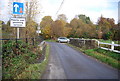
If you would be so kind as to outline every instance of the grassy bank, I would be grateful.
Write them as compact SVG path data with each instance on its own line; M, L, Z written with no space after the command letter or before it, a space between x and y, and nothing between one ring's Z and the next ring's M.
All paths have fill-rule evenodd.
M41 48L37 45L34 45L34 46L30 44L26 43L22 41L21 40L17 41L17 45L15 41L12 40L8 41L3 41L3 46L2 46L3 48L2 53L3 51L2 58L2 66L3 64L2 71L2 78L5 79L35 79L39 78L42 73L47 62L48 55L49 49L48 51L49 47L50 46L47 46L46 51L47 54L44 54L42 50L39 49ZM46 60L43 61L43 57L45 56ZM39 63L42 62L41 64ZM38 62L39 61L41 62Z
M69 46L79 51L81 51L85 54L95 58L102 62L107 64L115 68L120 69L120 54L119 53L115 53L110 51L107 51L102 49L96 48L98 49L85 49L74 46L70 44L66 44Z
M45 68L48 62L49 52L49 45L47 45L46 48L45 53L45 57L44 61L41 62L43 63L30 64L28 68L26 68L24 72L23 71L20 75L16 76L18 77L14 79L40 79L42 75L45 70Z
M56 42L56 40L48 39L44 41L48 42Z

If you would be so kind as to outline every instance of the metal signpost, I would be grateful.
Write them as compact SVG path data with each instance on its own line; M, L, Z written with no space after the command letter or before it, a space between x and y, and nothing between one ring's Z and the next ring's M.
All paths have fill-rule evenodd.
M24 3L18 2L13 2L13 13L14 15L18 15L19 17L19 18L15 17L16 18L11 18L10 23L11 28L12 27L16 27L17 29L17 39L19 39L19 28L21 27L25 27L26 23L25 18L20 18L21 17L24 13Z
M13 2L12 6L14 6L12 8L13 12L12 12L14 16L14 18L11 18L10 21L10 26L12 27L16 27L17 28L16 39L16 49L17 47L17 41L20 37L18 36L20 36L19 32L19 28L24 27L26 26L26 22L25 18L21 17L24 15L24 3L21 3L20 0L17 0L20 2Z

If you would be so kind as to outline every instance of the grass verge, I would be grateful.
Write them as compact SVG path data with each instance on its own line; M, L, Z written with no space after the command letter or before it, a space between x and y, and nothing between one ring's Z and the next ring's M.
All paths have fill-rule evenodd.
M14 79L40 79L42 75L45 70L46 65L47 66L49 54L49 45L47 44L45 52L46 54L45 53L45 58L43 62L42 63L30 64L28 68L25 68L25 71L23 72Z
M100 49L84 49L74 46L70 44L66 44L69 46L79 51L84 52L84 54L88 55L97 59L102 62L107 64L115 68L120 69L120 60L119 62L120 55L119 54L108 51Z
M56 42L56 40L52 40L48 39L44 41L48 42Z
M108 56L101 53L99 53L93 49L88 49L90 50L86 50L84 53L97 59L100 60L100 61L105 63L115 68L120 69L120 65L119 67L120 62L117 60L113 58Z

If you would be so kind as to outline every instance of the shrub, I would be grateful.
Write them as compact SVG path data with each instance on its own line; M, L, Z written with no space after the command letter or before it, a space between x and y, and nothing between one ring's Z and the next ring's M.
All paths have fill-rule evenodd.
M36 53L40 51L37 50L37 51L33 49L37 49L32 46L28 44L24 43L24 42L19 40L19 42L18 40L16 45L16 42L14 41L9 40L11 41L4 41L3 44L3 51L2 49L3 53L2 57L3 59L3 79L12 79L21 73L26 69L24 68L27 68L30 64L35 62L37 57L39 53ZM17 47L15 46L17 45Z

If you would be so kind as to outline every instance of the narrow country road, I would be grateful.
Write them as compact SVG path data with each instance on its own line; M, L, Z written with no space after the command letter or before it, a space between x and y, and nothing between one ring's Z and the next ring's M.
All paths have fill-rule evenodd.
M63 43L59 43L49 42L50 46L50 52L49 63L46 70L45 74L43 75L43 79L118 79L118 71L105 64L101 63L98 61L79 52L68 46Z

